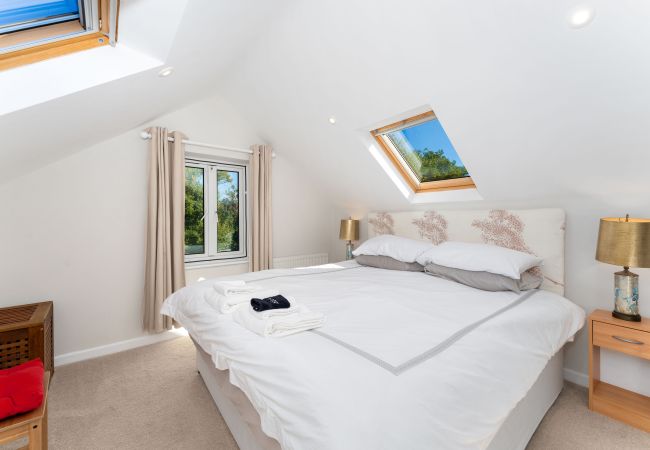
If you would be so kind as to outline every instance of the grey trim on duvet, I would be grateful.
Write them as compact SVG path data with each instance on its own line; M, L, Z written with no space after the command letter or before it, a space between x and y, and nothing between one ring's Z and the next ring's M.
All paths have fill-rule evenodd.
M319 272L311 272L291 274L276 275L268 277L255 279L246 281L247 283L251 283L261 281L278 278L290 277L301 276L318 275L332 273L347 270L363 268L364 266L359 265L359 266L348 267L344 267L335 269L329 269ZM280 269L283 270L296 270L294 269Z
M334 342L385 369L397 376L440 353L482 324L518 305L540 290L536 289L524 292L522 295L511 303L491 314L465 327L431 349L398 366L393 366L379 358L319 330L311 330L309 331ZM366 266L359 265L354 267L347 267L316 272L277 275L253 280L248 280L247 282L255 282L278 278L299 276L318 275L354 269L362 268Z
M491 314L461 329L442 342L438 344L434 347L398 366L393 366L377 357L366 352L350 344L336 338L319 330L311 330L311 332L330 340L355 353L373 363L387 370L397 376L410 369L428 360L450 347L460 339L474 330L481 325L522 303L540 290L528 290L511 303L505 306Z

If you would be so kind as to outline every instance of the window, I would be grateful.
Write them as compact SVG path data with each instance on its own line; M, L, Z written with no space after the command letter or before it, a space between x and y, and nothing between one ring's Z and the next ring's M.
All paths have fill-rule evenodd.
M115 41L117 32L117 20L119 0L0 0L0 70L6 69L77 51L108 44Z
M397 170L411 187L415 193L443 190L471 188L475 186L468 172L433 111L430 111L372 131L371 133Z
M246 166L194 160L187 160L185 170L185 261L190 262L244 258L246 253Z
M28 29L40 27L46 25L80 19L80 12L78 0L61 0L57 1L37 0L4 0L3 4L0 8L0 28L3 34Z

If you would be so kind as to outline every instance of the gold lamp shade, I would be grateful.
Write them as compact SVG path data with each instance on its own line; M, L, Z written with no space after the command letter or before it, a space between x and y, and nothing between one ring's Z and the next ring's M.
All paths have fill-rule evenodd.
M646 268L650 267L650 219L626 218L601 218L600 222L596 260L618 266Z
M627 214L625 218L601 218L600 223L596 259L602 262L625 267L624 270L614 273L614 309L611 314L616 318L635 322L642 321L639 312L639 302L638 275L629 271L629 267L650 267L650 219L631 219Z
M359 240L359 220L351 219L342 219L340 223L340 228L339 239L344 240L351 241L355 241Z

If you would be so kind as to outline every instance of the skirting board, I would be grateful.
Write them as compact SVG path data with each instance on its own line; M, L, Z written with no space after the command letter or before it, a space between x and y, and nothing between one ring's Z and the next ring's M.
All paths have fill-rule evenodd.
M575 384L585 387L589 387L589 379L587 374L581 373L571 369L564 368L564 379Z
M55 367L99 357L128 350L176 338L180 336L188 336L184 328L172 330L157 334L147 335L131 339L82 350L54 356L54 363Z

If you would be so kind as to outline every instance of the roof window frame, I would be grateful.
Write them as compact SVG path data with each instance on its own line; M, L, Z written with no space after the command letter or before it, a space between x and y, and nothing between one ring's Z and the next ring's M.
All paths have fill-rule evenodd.
M53 23L31 28L0 34L0 71L10 69L67 54L106 45L114 45L117 39L117 27L120 0L79 0L80 18L69 21Z
M389 124L370 131L370 133L389 160L397 171L415 194L442 191L466 189L475 189L476 186L471 176L466 177L443 180L421 182L399 151L394 146L387 135L392 132L399 131L408 128L433 120L437 118L434 112L431 110L426 112L395 122Z

